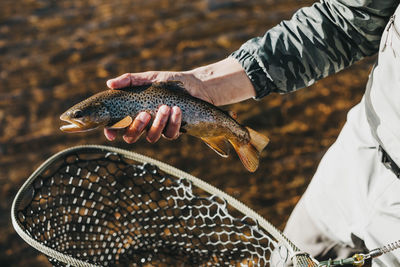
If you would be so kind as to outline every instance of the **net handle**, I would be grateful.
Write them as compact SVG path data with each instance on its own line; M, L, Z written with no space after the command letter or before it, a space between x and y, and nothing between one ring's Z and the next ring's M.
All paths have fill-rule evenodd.
M130 159L143 163L149 163L155 165L163 171L174 176L187 179L200 188L211 194L220 197L243 214L243 215L248 216L255 220L257 224L263 228L280 243L288 249L290 258L294 257L294 262L296 259L296 254L301 251L281 233L278 229L253 210L241 202L206 182L196 177L163 162L154 159L134 152L113 147L98 145L83 145L69 148L55 154L48 159L41 165L32 174L22 186L13 201L11 211L12 223L18 234L29 244L45 254L49 256L60 260L66 263L71 262L76 266L93 267L98 266L65 255L46 246L38 242L22 230L22 226L17 219L17 208L19 205L24 194L37 176L52 163L61 156L72 152L84 149L98 149L107 152L112 152L120 154Z

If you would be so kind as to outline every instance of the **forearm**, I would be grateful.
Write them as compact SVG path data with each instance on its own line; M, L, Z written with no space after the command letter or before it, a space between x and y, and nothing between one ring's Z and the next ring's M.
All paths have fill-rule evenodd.
M237 51L232 54L243 66L255 89L257 98L263 97L271 92L283 93L293 91L310 85L315 81L346 67L365 56L374 54L378 50L381 34L389 18L398 4L398 0L322 0L311 7L301 9L288 21L284 21L270 30L262 37L255 38L247 42Z
M207 94L211 95L210 99L213 99L215 105L225 105L239 102L250 98L255 97L255 91L253 86L242 66L237 60L231 57L225 59L215 63L197 68L186 73L190 74L201 81Z

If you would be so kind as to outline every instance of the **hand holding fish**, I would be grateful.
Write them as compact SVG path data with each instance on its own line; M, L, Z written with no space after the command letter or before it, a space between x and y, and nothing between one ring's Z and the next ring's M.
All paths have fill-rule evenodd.
M228 113L218 108L214 104L226 104L239 101L250 97L255 92L251 85L247 91L242 89L243 81L233 79L238 75L228 76L225 69L220 69L219 75L214 81L211 77L215 77L215 72L211 69L211 74L206 75L207 79L202 78L201 72L150 72L134 74L126 74L107 82L108 86L114 89L100 92L73 106L61 115L60 120L70 123L61 127L64 132L80 132L92 130L102 126L106 128L105 135L111 140L115 138L117 130L125 130L124 140L128 142L135 142L153 117L154 120L147 134L147 139L151 142L157 141L163 131L175 139L180 131L199 138L220 155L226 158L229 154L229 144L232 145L244 165L249 171L253 172L258 168L259 160L259 155L269 141L267 137L247 127L241 125ZM240 68L239 77L245 72ZM245 83L250 83L246 75ZM179 81L169 81L169 79L179 79ZM218 86L222 80L224 85ZM220 74L225 72L225 76Z
M128 73L107 81L107 86L111 89L116 89L131 86L137 86L157 82L168 81L173 80L182 82L187 92L191 95L217 106L235 103L255 96L254 88L240 64L234 58L227 58L216 63L194 69L190 71L180 72L152 71L140 73ZM182 114L179 107L170 107L162 105L155 116L153 123L147 133L146 138L151 143L158 141L162 134L166 139L176 139L180 135L179 130L181 123ZM130 126L126 128L123 135L123 139L128 143L133 143L137 141L146 128L147 124L151 121L151 116L147 113L143 112L138 115ZM115 139L117 135L117 131L105 128L104 133L107 139L111 141Z
M190 73L176 72L161 72L149 71L149 72L129 74L128 73L107 81L107 86L111 89L117 89L127 87L138 86L158 82L174 80L182 82L186 88L190 88L190 91L187 89L188 93L206 101L212 103L213 101L210 97L204 94L202 96L201 92L205 92L203 83ZM162 134L167 139L174 139L178 138L180 134L179 130L181 125L182 113L181 109L177 106L170 107L167 105L161 105L158 110L154 118L152 125L147 132L146 139L151 143L158 141ZM147 125L151 120L151 116L146 112L140 112L130 126L126 128L123 135L123 139L128 143L133 143L137 141L145 129ZM118 131L106 128L104 130L106 138L111 141L115 139Z

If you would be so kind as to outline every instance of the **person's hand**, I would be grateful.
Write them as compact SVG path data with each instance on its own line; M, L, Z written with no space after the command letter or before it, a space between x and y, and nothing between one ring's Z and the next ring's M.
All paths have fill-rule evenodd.
M159 82L171 80L176 80L182 82L184 87L189 94L217 106L235 103L255 96L255 92L252 85L240 63L234 59L229 57L216 63L195 69L191 71L179 72L154 71L139 73L127 73L113 79L107 80L107 86L112 89L148 84L154 82ZM147 133L146 139L151 143L158 141L162 135L168 139L174 139L178 138L180 134L179 130L181 125L182 113L179 107L170 107L162 105L155 116L152 124ZM126 128L123 134L123 139L128 143L133 143L137 141L144 131L151 120L151 115L145 112L140 112L130 126ZM117 131L108 129L104 129L104 133L107 139L111 141L115 139L117 135Z

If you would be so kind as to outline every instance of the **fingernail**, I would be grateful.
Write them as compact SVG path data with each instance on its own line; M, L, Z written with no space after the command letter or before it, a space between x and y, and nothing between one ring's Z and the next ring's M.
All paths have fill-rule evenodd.
M106 82L106 83L109 88L112 88L112 83L113 79L111 79Z
M160 107L158 111L163 115L168 115L170 110L170 109L167 105L164 105L160 106Z
M146 112L141 112L137 117L138 120L143 124L147 123L150 120L151 116Z
M110 141L113 141L116 137L116 132L105 129L104 128L104 133L106 138Z
M131 137L125 136L123 136L124 141L127 143L133 143L134 141L135 140Z
M137 141L138 138L139 140L140 134L138 136L134 137L130 135L126 134L123 135L123 140L127 143L133 143Z
M172 109L172 114L171 119L173 122L177 122L181 114L180 109L179 107L174 106Z

